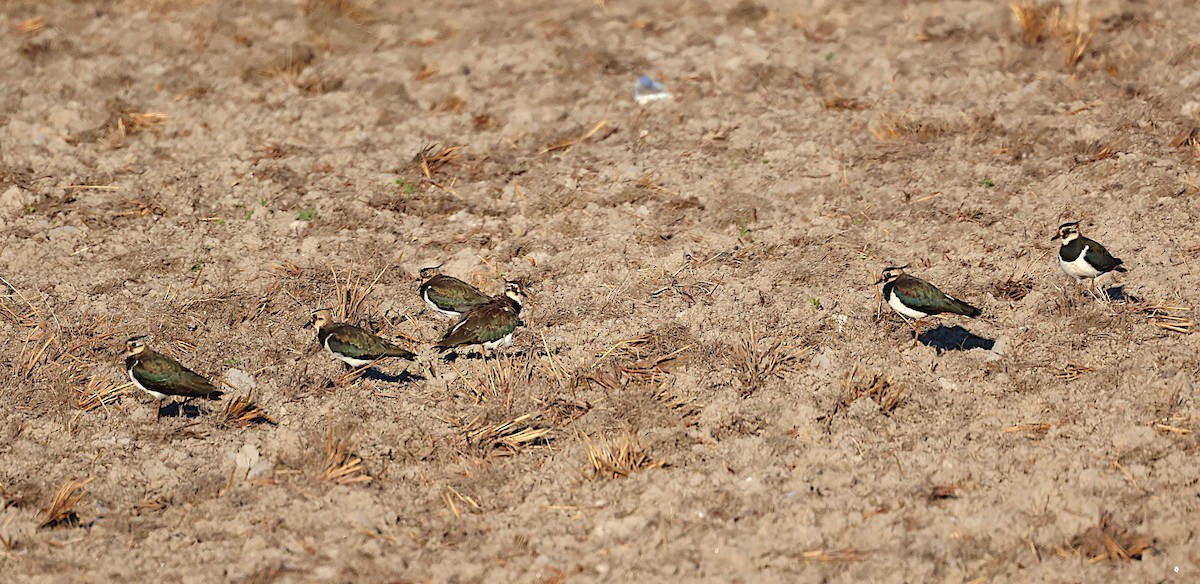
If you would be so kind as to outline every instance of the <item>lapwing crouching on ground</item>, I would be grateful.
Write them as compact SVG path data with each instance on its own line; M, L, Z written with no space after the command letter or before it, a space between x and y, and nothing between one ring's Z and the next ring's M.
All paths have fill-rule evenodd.
M459 279L439 273L437 266L421 269L420 276L424 281L418 288L418 293L427 305L439 314L459 318L474 308L488 303L492 300L473 286Z
M474 308L444 334L435 347L443 351L462 346L478 344L483 347L485 357L488 350L493 350L501 346L508 346L512 344L513 333L521 323L520 312L525 299L523 286L515 282L508 282L504 294L497 296L487 303Z
M398 358L412 361L417 357L414 353L363 329L346 323L333 323L330 309L319 309L312 312L312 324L316 330L318 342L335 358L342 361L351 367L360 367L385 358Z
M946 314L955 314L974 318L981 313L980 309L946 294L930 283L905 273L906 266L888 267L883 270L881 277L875 284L883 283L882 294L887 303L896 313L913 320L914 340L919 336L919 320L931 315Z
M1079 280L1090 279L1089 291L1096 297L1095 279L1108 272L1126 272L1122 260L1113 256L1098 242L1082 236L1079 229L1079 222L1063 223L1051 241L1060 240L1061 244L1058 254L1058 264L1065 273Z
M126 352L125 367L128 375L134 385L156 399L156 422L161 414L162 402L169 396L179 396L188 399L196 397L213 400L218 399L224 394L206 378L185 367L170 357L148 349L140 337L133 337L126 342Z

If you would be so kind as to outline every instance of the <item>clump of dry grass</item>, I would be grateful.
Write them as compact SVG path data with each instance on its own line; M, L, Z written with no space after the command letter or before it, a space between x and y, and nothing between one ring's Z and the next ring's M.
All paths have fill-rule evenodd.
M1050 39L1056 40L1063 51L1064 66L1073 67L1078 64L1086 53L1094 35L1094 31L1090 22L1086 22L1082 13L1082 0L1076 0L1069 15L1060 3L1051 1L1027 0L1010 0L1010 7L1017 25L1021 32L1021 39L1027 46L1037 46Z
M15 536L5 535L4 532L6 532L16 516L11 514L0 528L0 545L2 545L6 551L11 552L15 550L17 546Z
M1067 382L1072 382L1078 380L1085 373L1094 371L1094 369L1087 366L1076 364L1069 364L1067 367L1054 373L1054 377Z
M881 111L877 116L874 122L869 126L869 130L876 139L882 142L888 142L900 140L911 140L924 141L931 140L940 136L948 130L946 124L938 121L921 120L907 112Z
M483 362L483 380L474 379L451 362L447 362L448 366L456 373L466 389L471 393L476 404L495 398L507 399L512 395L517 383L523 381L528 382L532 374L533 368L529 359L523 359L524 367L518 365L519 361L517 357L503 353L497 353L491 358L484 357Z
M576 382L592 383L609 390L619 389L632 384L663 384L669 376L666 366L694 347L690 345L674 349L668 348L669 340L656 333L652 332L639 336L620 340L606 350L591 367L576 375Z
M1003 282L998 283L993 286L994 293L997 297L1006 298L1015 302L1021 300L1031 292L1033 288L1033 280L1026 276L1021 276L1017 277L1011 276Z
M864 397L871 399L879 406L880 412L886 415L894 411L904 400L905 388L893 383L892 377L877 373L862 376L858 376L858 365L857 362L850 372L843 378L842 391L834 403L829 413L820 417L817 421L824 421L828 429L836 415L846 410L856 401Z
M558 427L569 424L586 414L592 409L593 405L586 401L571 399L556 396L546 400L534 399L542 409L544 417L551 426Z
M547 434L553 429L539 423L543 412L536 412L522 415L500 423L487 423L483 413L468 422L458 424L468 444L480 447L490 452L497 449L506 454L515 454L526 446L545 443Z
M340 485L364 484L374 479L367 472L363 459L353 452L357 443L354 438L357 428L353 426L346 426L341 428L331 419L328 424L325 445L325 457L322 471L318 475L318 479Z
M387 270L386 266L369 281L363 276L355 272L353 268L348 269L341 276L331 264L329 268L334 286L335 295L337 299L333 316L336 320L353 323L361 322L367 317L366 310L366 301Z
M560 150L564 152L568 151L576 145L586 142L608 125L608 120L602 120L588 130L571 138L563 139L549 145L541 150L538 154L544 154ZM608 132L598 137L600 139L607 137L612 132Z
M276 301L282 292L282 283L278 278L274 278L264 293L259 294L249 308L243 308L235 319L237 323L254 321L265 315L274 315L281 312L282 308L276 305Z
M50 331L43 322L28 331L21 350L15 362L15 372L18 379L27 380L33 378L34 373L43 362L51 345L57 340L58 335Z
M147 132L158 135L163 131L167 117L163 112L146 112L137 107L117 99L107 104L108 118L98 126L67 138L68 143L99 142L113 149L119 149L126 145L126 138Z
M1041 422L1020 424L1007 427L1003 430L1003 433L1027 433L1035 438L1042 438L1053 428L1053 424Z
M89 493L85 487L94 479L92 478L81 480L68 480L61 486L48 506L42 509L42 519L39 524L39 528L55 527L63 525L74 525L78 523L79 519L75 508Z
M825 109L839 111L860 111L866 109L869 105L855 98L849 98L839 95L834 96L826 97L823 101L823 106Z
M1185 334L1190 334L1196 327L1196 323L1178 313L1190 312L1191 308L1160 304L1155 304L1147 307L1136 307L1135 310L1145 315L1154 326L1162 329Z
M15 324L24 328L32 328L37 326L45 320L42 316L40 309L6 279L0 276L0 281L4 286L4 290L0 297L0 315L10 320Z
M1052 35L1052 31L1056 26L1062 9L1061 5L1055 2L1043 2L1036 0L1011 0L1010 7L1017 25L1021 32L1021 38L1024 43L1031 46L1038 45Z
M115 404L123 397L128 395L128 389L133 386L131 382L120 384L107 382L97 377L91 377L85 386L76 388L77 395L76 406L81 411L91 411L98 408L105 407Z
M863 560L863 556L861 552L852 546L838 550L813 550L800 553L797 558L803 564L824 564L858 562Z
M600 435L594 436L580 435L585 444L591 469L595 476L612 478L627 477L636 471L664 467L666 462L654 459L642 449L635 433L626 429L618 437L610 439Z
M1200 127L1192 126L1174 138L1171 143L1172 147L1178 149L1191 149L1195 157L1200 158Z
M461 155L459 151L465 148L465 145L442 146L437 144L428 144L413 157L413 163L419 168L426 179L433 180L434 176L450 168L460 165Z
M449 508L456 518L460 518L463 514L460 510L460 504L466 504L467 509L477 512L482 509L478 502L472 497L461 494L458 490L453 487L447 486L447 491L444 493L443 498Z
M740 394L744 397L748 396L758 389L770 378L782 378L785 374L796 370L799 366L797 356L790 347L785 347L781 338L776 337L770 344L763 344L754 329L753 325L749 325L747 332L731 350L731 361L741 388Z
M1065 546L1059 549L1059 556L1069 557L1079 554L1085 555L1090 563L1096 563L1104 561L1124 561L1141 560L1144 553L1151 550L1153 546L1153 538L1135 531L1130 527L1120 525L1113 520L1111 512L1102 509L1099 517L1098 524L1073 537Z
M253 390L244 395L239 395L229 402L224 408L222 418L225 424L232 426L245 427L252 425L265 423L273 425L278 423L263 411L258 405L253 402Z

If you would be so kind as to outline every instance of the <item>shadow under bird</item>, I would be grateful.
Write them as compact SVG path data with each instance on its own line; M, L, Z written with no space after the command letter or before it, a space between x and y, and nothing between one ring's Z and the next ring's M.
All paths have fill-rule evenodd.
M414 353L359 327L345 323L336 323L332 321L330 309L317 309L312 312L312 323L317 332L318 342L335 358L342 361L351 367L360 367L385 358L399 358L412 361L417 357Z
M931 315L946 314L955 314L970 317L976 317L981 313L980 309L944 293L931 283L903 272L908 266L888 267L883 270L881 277L875 284L883 283L882 293L888 305L901 316L913 319L914 336L919 334L919 320Z
M125 364L128 375L134 385L156 399L156 421L161 415L162 402L169 396L189 398L198 397L213 400L219 399L223 394L212 382L169 357L147 348L139 336L126 341L126 355Z
M489 303L492 299L473 286L457 278L442 274L438 271L438 267L422 268L420 275L424 281L418 289L418 293L429 307L440 314L453 317L460 317L477 307Z
M1122 260L1113 256L1099 243L1081 235L1079 228L1080 221L1061 224L1051 241L1060 240L1061 244L1058 255L1059 266L1067 274L1079 280L1090 279L1090 289L1095 295L1095 279L1103 274L1114 271L1126 272Z
M521 323L520 312L525 299L524 287L515 282L507 282L504 294L496 296L487 303L474 308L444 334L441 340L433 346L443 351L460 346L479 344L485 351L511 345L514 331Z

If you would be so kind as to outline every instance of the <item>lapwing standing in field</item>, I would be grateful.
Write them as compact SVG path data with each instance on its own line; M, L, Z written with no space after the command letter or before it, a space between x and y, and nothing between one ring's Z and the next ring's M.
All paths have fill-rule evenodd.
M1100 276L1111 271L1124 272L1128 271L1122 265L1123 261L1113 256L1098 242L1082 236L1079 230L1080 221L1061 224L1051 241L1060 240L1061 244L1058 254L1058 264L1065 273L1079 280L1090 279L1089 289L1093 296L1098 298L1095 287L1095 280Z
M352 368L361 367L385 358L399 358L411 361L417 357L414 353L363 329L346 323L333 323L330 309L317 309L312 312L312 324L316 330L318 342L335 358L342 361Z
M420 276L424 281L418 289L418 293L428 306L440 314L453 317L460 317L474 308L489 303L492 299L469 284L459 279L439 273L438 267L431 267L420 270Z
M187 399L198 397L213 400L219 399L223 393L206 378L185 367L173 359L147 348L140 337L135 337L126 341L126 353L125 366L128 375L134 385L156 399L156 421L160 418L162 403L168 396L179 396Z
M496 296L487 303L474 308L444 334L441 340L433 346L443 351L460 346L478 344L483 347L485 358L488 350L511 345L514 331L521 323L520 312L525 299L524 287L515 282L507 282L504 294Z
M875 284L883 283L882 294L888 305L901 316L913 319L914 339L919 337L920 319L931 315L946 314L956 314L974 318L981 313L980 309L946 294L930 283L905 273L906 266L888 267L883 270L881 277Z

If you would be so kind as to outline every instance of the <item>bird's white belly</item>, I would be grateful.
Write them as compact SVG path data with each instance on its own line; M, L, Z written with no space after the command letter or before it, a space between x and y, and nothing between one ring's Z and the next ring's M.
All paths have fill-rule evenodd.
M159 392L148 389L138 382L133 373L132 369L128 369L127 372L129 377L134 385L135 386L158 400L164 400L167 396Z
M336 359L343 361L353 367L359 367L373 362L369 360L358 359L340 354L332 350L329 345L329 339L327 338L324 344L325 349Z
M887 303L893 310L902 315L914 319L918 319L923 318L929 314L917 311L907 307L900 302L898 297L893 291L887 299Z
M494 350L502 345L507 347L512 345L513 337L513 333L510 333L502 338L495 341L481 343L484 347L490 350Z
M1088 251L1088 246L1084 246L1082 251L1074 261L1065 261L1059 258L1059 264L1064 272L1073 277L1080 279L1086 279L1095 278L1102 273L1086 262L1086 255Z

